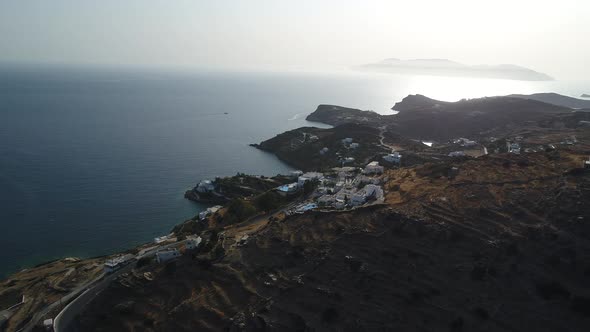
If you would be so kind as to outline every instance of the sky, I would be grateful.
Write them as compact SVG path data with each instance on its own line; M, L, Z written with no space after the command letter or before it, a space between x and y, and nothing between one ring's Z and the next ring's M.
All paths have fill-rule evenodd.
M217 69L330 70L379 61L386 58L444 58L468 64L517 64L548 74L559 79L590 79L590 0L547 1L543 0L402 0L302 0L294 1L272 0L99 0L0 0L0 62L20 62L212 68Z

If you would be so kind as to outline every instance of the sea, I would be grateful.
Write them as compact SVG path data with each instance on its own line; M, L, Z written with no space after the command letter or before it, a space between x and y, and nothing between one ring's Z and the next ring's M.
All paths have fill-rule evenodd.
M575 96L590 92L590 83L583 81L528 82L500 80L391 75L348 71L328 72L278 72L179 70L31 65L1 65L0 70L0 278L40 263L64 257L91 257L115 253L151 241L157 236L168 234L173 226L197 214L207 206L183 199L184 192L201 180L233 175L239 172L269 176L293 170L274 156L249 146L288 130L303 126L327 127L325 125L306 121L305 117L320 104L332 104L391 114L393 104L409 94L421 94L437 99L451 101L468 98L516 93L555 92Z

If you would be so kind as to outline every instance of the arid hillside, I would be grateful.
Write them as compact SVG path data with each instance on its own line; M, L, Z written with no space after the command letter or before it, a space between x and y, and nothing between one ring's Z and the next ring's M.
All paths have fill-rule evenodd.
M587 331L590 324L590 290L587 285L590 265L590 173L580 168L584 154L570 149L521 155L502 154L452 163L429 164L387 171L386 204L344 212L325 213L313 212L286 217L249 230L249 240L237 245L233 239L240 236L240 224L219 230L217 241L201 251L166 265L150 263L123 277L96 300L78 320L80 331L186 331L201 330L260 331L344 330L461 331Z
M393 115L380 115L376 113L328 105L321 105L307 117L308 120L337 125L352 123L375 127L384 127L410 139L435 140L444 141L458 137L470 137L479 136L493 129L507 129L522 126L561 114L571 113L570 108L542 102L537 100L511 97L500 97L480 98L450 102L439 101L420 95L410 95L394 105L393 109L400 113Z

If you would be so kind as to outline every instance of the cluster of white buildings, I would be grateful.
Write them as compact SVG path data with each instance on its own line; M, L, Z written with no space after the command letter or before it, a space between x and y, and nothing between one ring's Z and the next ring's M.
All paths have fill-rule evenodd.
M347 207L355 207L365 204L373 199L378 200L382 199L384 195L382 188L378 185L380 182L380 178L375 176L383 173L383 167L375 161L368 164L359 175L358 168L350 167L344 167L335 169L337 176L334 178L325 178L320 187L319 186L314 194L316 198L315 201L319 207L331 207L337 209L343 209Z
M300 171L295 171L291 173L292 176L297 178L297 182L295 182L279 186L276 189L280 194L285 195L296 193L298 191L303 188L306 182L315 180L320 181L324 178L323 173L317 172L310 172L304 173Z
M175 247L170 247L172 248L167 248L156 251L156 259L158 263L163 263L174 259L181 256L181 252ZM198 248L202 242L202 238L199 236L189 236L185 241L185 250L193 250Z

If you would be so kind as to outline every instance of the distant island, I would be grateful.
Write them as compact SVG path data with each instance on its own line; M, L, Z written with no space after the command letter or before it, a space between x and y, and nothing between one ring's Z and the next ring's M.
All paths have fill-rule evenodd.
M449 76L516 80L533 81L550 81L555 79L550 76L533 70L528 68L510 64L488 65L475 65L471 66L445 59L418 59L402 60L394 58L390 58L376 63L367 64L355 67L355 69L366 71L401 74L420 75Z
M584 98L590 98L590 94L582 94L581 97Z

